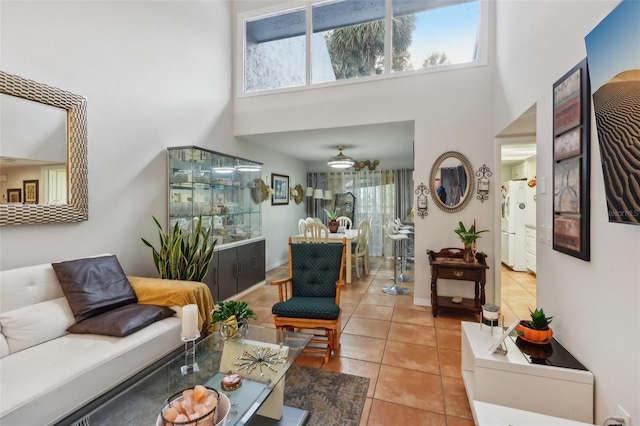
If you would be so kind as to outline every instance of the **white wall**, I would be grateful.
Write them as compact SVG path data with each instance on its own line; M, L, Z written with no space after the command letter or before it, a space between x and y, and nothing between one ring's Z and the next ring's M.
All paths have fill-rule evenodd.
M493 170L500 165L494 164L492 120L492 65L443 72L437 72L373 81L281 93L241 97L234 101L234 134L249 135L296 130L307 130L409 120L415 120L415 184L428 183L432 165L439 155L450 150L459 151L468 157L475 171L484 164ZM476 219L479 227L492 230L490 235L500 235L493 227L494 206L490 203L482 203L473 195L471 201L460 213L452 214L440 211L429 198L429 214L425 219L416 221L415 302L421 304L430 304L430 276L426 250L447 247L463 247L453 231L460 220L470 224ZM473 297L473 285L452 281L439 287L441 294ZM234 12L263 11L266 2L233 1ZM489 237L478 241L479 248L493 258L493 245ZM489 272L487 291L489 301L493 300L494 267Z
M287 205L271 205L271 200L269 199L262 203L262 229L266 242L266 269L268 270L288 262L288 236L294 235L298 233L297 223L300 218L306 217L306 196L298 206L292 198ZM262 178L267 185L271 186L271 173L289 176L290 188L294 188L298 184L306 188L306 176L307 168L305 163L276 151L266 150L254 144L242 141L239 137L237 146L244 152L244 156L248 158L254 158L264 163L262 174Z
M290 175L292 185L305 182L306 164L246 142L236 142L232 134L231 87L231 16L229 2L4 2L0 2L1 32L0 58L3 71L16 74L85 96L88 100L89 184L89 221L75 224L32 225L0 228L0 268L4 269L107 252L117 254L127 274L156 275L149 250L139 240L143 236L153 242L157 239L152 215L167 223L166 148L172 146L195 145L265 163L262 179L269 185L271 172ZM286 236L297 229L297 219L304 216L304 205L273 206L267 201L262 204L267 266L273 267L286 261Z
M4 269L107 252L116 253L128 274L156 275L150 252L140 241L140 236L155 241L157 236L151 216L155 215L162 223L166 223L166 146L195 145L232 154L237 152L232 134L231 103L231 29L230 6L225 2L21 2L1 1L1 62L3 71L19 75L85 96L88 100L89 220L81 223L0 227L0 267Z
M634 423L640 418L640 293L640 227L608 223L603 180L594 119L592 119L591 142L591 262L586 262L552 250L552 246L538 243L537 250L538 305L555 317L552 326L559 341L595 374L595 424L602 424L607 416L615 415L618 403L632 415ZM586 56L584 37L617 5L617 1L560 2L556 1L498 1L497 6L497 67L495 77L495 130L502 129L531 105L537 103L537 175L538 181L537 224L552 226L552 139L552 85L557 80ZM546 177L546 194L541 194L541 180Z

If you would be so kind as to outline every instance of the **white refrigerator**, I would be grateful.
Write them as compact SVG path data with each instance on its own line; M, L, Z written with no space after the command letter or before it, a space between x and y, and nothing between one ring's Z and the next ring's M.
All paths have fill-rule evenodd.
M501 207L501 259L503 263L511 268L515 271L526 271L526 224L529 213L528 209L535 209L535 206L530 205L527 195L530 189L525 180L520 181L510 181L502 183L504 187Z

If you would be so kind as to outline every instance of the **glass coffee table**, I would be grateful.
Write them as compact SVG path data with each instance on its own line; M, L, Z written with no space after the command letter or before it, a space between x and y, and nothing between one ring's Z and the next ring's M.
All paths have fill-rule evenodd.
M125 386L111 392L98 403L93 403L90 409L86 408L64 420L60 425L107 425L112 424L155 425L164 403L173 394L200 384L211 387L228 396L231 402L231 411L224 426L243 425L300 425L305 424L308 414L305 410L283 406L284 378L285 374L311 339L310 335L250 325L246 338L223 342L218 333L214 333L197 342L195 359L199 371L191 371L185 374L181 372L183 366L191 362L182 351L167 361L151 367ZM229 371L240 374L243 378L241 388L230 392L223 391L220 382Z

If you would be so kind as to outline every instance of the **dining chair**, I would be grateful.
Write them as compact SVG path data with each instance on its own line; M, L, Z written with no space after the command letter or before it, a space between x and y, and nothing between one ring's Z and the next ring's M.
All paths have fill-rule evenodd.
M305 219L300 219L298 222L298 230L299 234L305 234L306 228L307 223Z
M348 217L344 216L341 216L336 219L336 221L340 223L339 224L340 227L344 227L346 229L351 229L353 226L352 220Z
M323 244L293 243L289 236L289 277L281 280L272 281L271 285L278 285L279 302L272 306L275 328L289 330L321 330L323 334L315 334L304 352L320 353L324 354L324 361L328 364L332 351L339 349L340 342L341 322L340 294L344 283L344 273L346 238L342 238L342 244Z
M354 265L356 270L356 276L360 279L360 262L362 262L363 273L368 275L369 271L367 264L368 242L371 230L369 221L364 220L358 225L355 249L351 254L352 260L352 265Z
M329 235L329 229L323 224L319 222L314 222L306 223L306 229L304 233L307 243L327 243Z

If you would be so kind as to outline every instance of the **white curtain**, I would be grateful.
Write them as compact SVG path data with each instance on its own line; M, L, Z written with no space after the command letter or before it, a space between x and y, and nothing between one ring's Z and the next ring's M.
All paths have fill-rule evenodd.
M345 194L350 192L355 196L354 221L354 228L362 220L367 219L371 220L372 232L369 244L369 251L371 256L391 255L391 246L385 244L382 225L395 218L395 174L393 170L376 171L341 172L328 174L328 188L335 194ZM334 207L332 201L329 207Z

